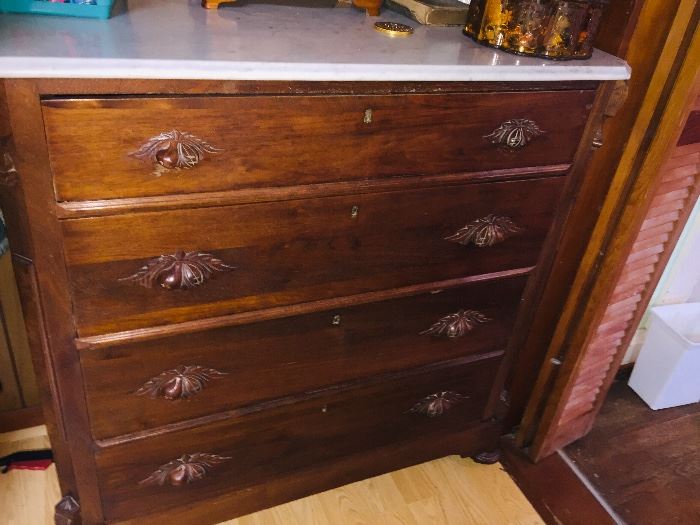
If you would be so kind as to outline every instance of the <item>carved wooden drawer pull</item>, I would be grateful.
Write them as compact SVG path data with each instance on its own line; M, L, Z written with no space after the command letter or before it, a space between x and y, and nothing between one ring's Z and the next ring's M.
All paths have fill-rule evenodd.
M485 217L474 220L456 232L456 233L445 238L445 240L457 243L466 246L471 243L478 247L486 247L495 245L522 231L522 228L515 225L511 218L504 216L498 216L490 214Z
M152 398L163 398L169 400L178 400L190 398L202 391L206 383L214 379L218 379L228 374L214 369L196 365L181 366L171 370L165 371L149 380L140 388L134 393L137 395L148 395Z
M452 407L468 398L454 391L443 391L438 393L432 394L422 399L406 412L425 415L432 418L447 413Z
M468 332L474 329L477 324L491 321L492 320L477 310L459 310L458 312L447 315L443 317L426 330L422 331L419 335L430 335L439 337L456 338L463 336Z
M200 285L212 278L215 272L229 271L236 268L224 263L219 259L210 254L201 252L190 252L178 251L174 254L162 255L150 260L137 273L119 280L134 281L146 288L152 288L157 285L170 290L175 289L189 289Z
M181 486L204 478L210 470L220 463L231 458L207 453L196 453L192 454L186 454L161 466L149 476L139 483L143 485L154 485L161 486L167 483L173 486Z
M529 144L535 138L545 133L534 121L527 119L512 119L504 122L492 132L484 137L492 143L505 146L512 149L519 149Z
M194 167L205 158L207 154L214 154L222 150L188 132L181 132L175 129L150 138L142 144L140 148L129 155L138 159L160 165L169 169L188 169Z

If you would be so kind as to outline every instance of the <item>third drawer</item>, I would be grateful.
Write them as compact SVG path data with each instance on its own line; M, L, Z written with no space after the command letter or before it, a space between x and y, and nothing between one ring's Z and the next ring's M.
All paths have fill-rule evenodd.
M81 358L93 435L98 439L140 431L175 422L236 409L265 401L302 395L308 392L369 377L462 357L502 351L506 345L527 277L518 276L352 307L194 333L112 347L83 350Z

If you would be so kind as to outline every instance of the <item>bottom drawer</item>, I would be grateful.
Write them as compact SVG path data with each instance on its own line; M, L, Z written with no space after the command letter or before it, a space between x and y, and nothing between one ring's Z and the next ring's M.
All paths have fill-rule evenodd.
M400 450L406 442L419 441L429 448L431 439L466 430L480 420L501 359L499 354L476 362L471 357L421 369L341 392L318 394L315 398L289 405L275 407L239 418L225 420L175 433L163 434L106 448L96 454L105 518L109 521L125 520L208 499L249 490L295 472L300 472L298 482L304 484L303 470L333 464L347 457L394 445ZM396 464L407 465L427 458L396 458ZM434 457L464 452L460 450L438 450ZM349 481L345 476L338 484Z

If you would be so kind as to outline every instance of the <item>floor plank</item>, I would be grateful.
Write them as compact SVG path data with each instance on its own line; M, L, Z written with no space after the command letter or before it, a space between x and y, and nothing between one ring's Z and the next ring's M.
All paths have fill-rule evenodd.
M516 448L511 438L505 438L502 443L503 449L502 459L506 469L546 523L560 525L616 525L616 519L611 514L606 502L599 501L598 497L571 467L564 457L559 453L553 454L534 464L524 452Z
M0 522L4 525L53 525L53 507L61 498L54 464L49 469L45 471L11 471L6 474L0 474ZM44 426L0 434L0 457L19 450L43 449L50 447Z
M487 466L454 456L441 459L348 485L226 522L221 525L540 525L544 523L531 505L499 464ZM60 499L54 466L45 472L13 471L0 477L0 522L4 525L39 525L52 523L52 507ZM0 435L0 456L16 450L48 447L44 426Z
M618 381L613 386L591 433L582 439L566 448L566 452L622 519L633 525L696 525L700 524L700 404L696 404L656 411L651 410L624 382Z

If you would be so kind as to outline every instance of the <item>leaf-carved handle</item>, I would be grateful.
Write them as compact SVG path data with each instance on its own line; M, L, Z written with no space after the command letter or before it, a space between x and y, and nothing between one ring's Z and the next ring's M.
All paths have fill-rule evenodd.
M444 238L445 240L466 246L472 244L480 248L492 246L501 242L521 232L523 229L515 224L511 218L506 216L499 216L490 214L485 217L479 218L469 223L450 236Z
M186 454L161 466L140 482L141 485L149 485L162 486L166 484L173 486L182 486L205 478L209 471L219 464L232 458L208 453L194 453L192 454Z
M492 320L479 311L462 309L455 313L449 314L441 318L427 329L419 333L419 335L430 335L438 337L446 337L452 339L461 337L475 328L478 324L488 322Z
M168 169L191 169L209 155L223 151L208 142L188 132L183 132L176 130L172 130L147 139L136 151L130 153L129 155L140 160L156 164Z
M444 391L432 394L420 400L405 413L412 413L424 415L431 418L443 415L450 411L455 405L467 399L468 397L453 391Z
M490 133L484 136L484 138L495 144L504 146L511 149L516 150L525 147L534 139L546 133L531 119L512 119L504 122L498 127Z
M172 401L190 398L201 392L209 381L221 378L228 373L218 371L218 370L197 365L182 365L173 369L165 371L158 375L150 379L139 388L135 393L137 395L147 395L153 399L160 398Z
M203 284L214 276L216 272L232 271L235 267L226 264L211 254L202 252L185 252L180 250L173 254L162 255L150 260L134 274L119 280L136 282L147 289L157 286L170 290L179 289L189 289Z

